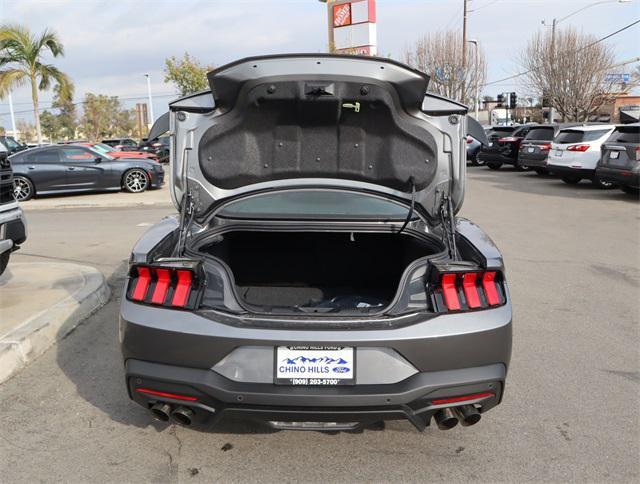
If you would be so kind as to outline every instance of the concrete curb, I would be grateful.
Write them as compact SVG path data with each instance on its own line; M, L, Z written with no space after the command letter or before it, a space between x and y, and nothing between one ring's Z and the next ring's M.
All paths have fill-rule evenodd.
M0 383L4 382L47 350L57 341L64 338L81 322L98 309L108 302L110 295L110 290L103 274L99 271L92 267L73 264L64 264L71 267L81 275L84 281L83 286L48 308L32 316L0 339Z

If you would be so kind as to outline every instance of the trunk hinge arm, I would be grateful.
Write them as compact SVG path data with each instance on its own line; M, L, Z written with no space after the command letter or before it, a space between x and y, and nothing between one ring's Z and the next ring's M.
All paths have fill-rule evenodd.
M443 229L443 239L448 249L449 255L453 261L458 259L458 257L455 236L455 217L453 211L453 205L449 196L444 196L441 201L440 208L440 217Z
M188 190L183 196L180 213L179 230L179 237L176 249L175 257L182 257L184 254L188 233L195 216L195 204L190 190Z
M407 226L413 216L414 211L415 207L415 185L414 178L410 177L409 181L411 186L411 194L412 194L410 207L406 218L403 224L397 234L400 235L404 230Z

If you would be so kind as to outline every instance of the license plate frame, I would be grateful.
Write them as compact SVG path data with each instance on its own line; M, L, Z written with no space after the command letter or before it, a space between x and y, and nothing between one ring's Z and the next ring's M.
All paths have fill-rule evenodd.
M325 345L287 345L274 347L274 384L290 386L335 386L356 385L356 351L354 347ZM295 363L288 363L288 360L295 361Z

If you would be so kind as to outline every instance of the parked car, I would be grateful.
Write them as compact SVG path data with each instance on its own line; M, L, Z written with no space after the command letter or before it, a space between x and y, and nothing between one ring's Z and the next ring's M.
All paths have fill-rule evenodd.
M138 143L134 139L130 138L113 138L111 139L105 139L101 142L117 150L124 151L136 151L138 147Z
M466 135L466 156L468 162L469 160L473 166L478 166L483 163L478 160L478 155L482 147L482 143L470 135Z
M514 126L494 127L488 134L489 142L488 146L482 148L478 156L479 159L490 168L496 170L500 168L503 164L508 164L513 165L520 169L526 169L526 166L518 164L518 155L521 142L528 133L531 127L527 125L525 126Z
M0 143L5 147L7 151L9 156L20 151L26 150L28 147L27 145L19 142L12 136L8 136L2 135L0 138Z
M120 159L121 158L141 158L146 159L157 160L158 158L156 154L139 151L120 151L115 149L110 146L103 143L79 142L78 145L90 147L96 151L100 153L106 154L114 158Z
M343 430L386 419L407 419L421 431L433 418L440 429L472 424L502 400L511 350L511 305L501 253L486 233L470 221L455 216L463 202L465 169L464 132L486 142L481 126L467 115L467 106L427 92L428 75L390 59L314 54L250 57L208 73L211 89L170 103L170 115L158 118L149 136L173 128L171 192L179 214L162 220L143 235L132 251L126 291L121 304L119 333L129 396L158 419L187 424L234 415L261 420L278 429Z
M68 145L53 145L48 147L36 148L10 156L14 174L15 197L21 201L26 201L36 195L69 192L82 192L102 190L123 190L135 193L142 192L149 188L159 188L164 180L164 170L159 163L145 159L118 159L84 146Z
M601 147L601 156L596 169L596 178L614 183L619 186L623 191L636 195L640 194L640 123L629 124L617 126Z
M4 272L9 262L11 253L19 249L20 245L26 241L27 236L26 221L22 210L19 206L14 196L13 182L11 165L7 157L8 153L4 146L4 143L0 142L0 275Z
M518 162L519 164L535 171L541 175L549 173L547 166L547 160L552 141L562 127L568 127L578 125L577 122L572 124L547 124L531 125L528 133L520 144L518 155Z
M140 150L145 152L152 153L158 157L159 162L164 163L169 163L170 142L170 138L167 134L153 139L148 139L141 144L139 148Z
M613 125L587 125L561 129L553 140L549 154L547 164L548 169L555 175L561 178L567 184L577 184L583 179L588 179L601 188L611 188L615 186L611 181L596 176L596 167L601 155L601 147L603 143L611 134L616 127Z

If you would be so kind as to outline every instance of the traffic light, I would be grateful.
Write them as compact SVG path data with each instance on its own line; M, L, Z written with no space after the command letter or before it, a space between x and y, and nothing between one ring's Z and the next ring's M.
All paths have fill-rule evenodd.
M504 94L498 94L497 97L498 107L501 107L503 104L505 99Z
M509 94L509 108L511 109L515 109L517 104L517 94L514 92L510 93Z

